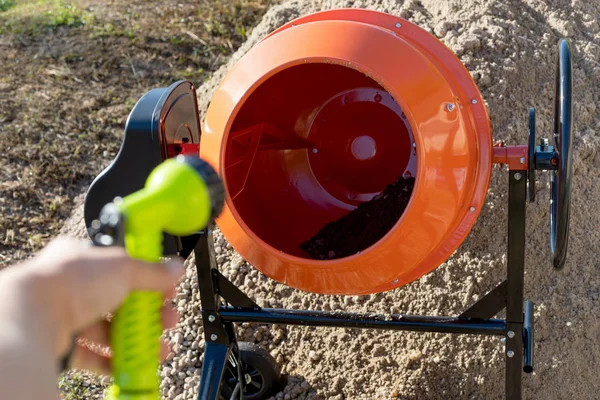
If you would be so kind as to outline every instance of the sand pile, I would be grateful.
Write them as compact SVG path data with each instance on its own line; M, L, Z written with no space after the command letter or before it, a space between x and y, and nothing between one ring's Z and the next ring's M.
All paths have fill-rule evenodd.
M537 108L538 136L551 134L554 73L558 39L567 37L573 40L575 120L574 157L575 161L569 255L565 269L559 272L552 270L549 253L548 177L540 172L536 203L528 205L525 296L535 303L536 349L535 374L524 376L525 398L548 399L593 399L600 393L600 325L598 321L600 293L600 138L600 114L596 113L600 79L600 45L600 3L581 1L487 0L358 1L322 1L291 1L270 10L232 60L198 91L203 112L227 69L267 33L294 18L310 12L333 7L366 7L387 12L410 20L437 36L458 55L478 84L490 112L494 138L512 144L526 144L529 106ZM289 383L276 399L501 399L504 392L503 346L498 338L276 326L243 325L239 327L240 340L254 341L270 351L289 376ZM261 305L275 307L445 315L456 315L504 279L505 274L507 171L495 168L485 207L470 236L448 262L420 280L395 291L367 296L319 296L294 290L270 280L242 260L217 232L216 240L218 261L224 274ZM182 322L171 336L176 348L163 370L163 393L168 400L195 399L204 347L195 272L190 267L175 302L183 315ZM72 226L82 223L75 215Z

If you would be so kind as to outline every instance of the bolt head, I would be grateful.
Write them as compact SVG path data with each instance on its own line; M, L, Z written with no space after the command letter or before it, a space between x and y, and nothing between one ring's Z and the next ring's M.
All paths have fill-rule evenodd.
M471 102L472 104L476 104L479 102L475 99L472 99Z
M541 145L546 146L550 145L549 144L549 142L548 138L541 138L540 141Z
M474 212L475 210L475 206L474 208L473 206L469 208L470 212Z
M402 26L401 23L399 23L399 22L395 24L396 28L400 28Z
M212 334L210 337L211 341L216 341L218 337L216 334Z
M513 356L515 355L514 351L510 350L508 350L507 353L506 353L509 358L515 357Z
M451 112L455 109L455 105L452 103L448 103L446 106L447 111Z
M215 316L213 315L209 315L208 318L209 322L214 322L215 320Z
M517 181L521 179L522 178L522 174L520 173L515 173L514 176L515 180L517 180Z
M509 331L508 330L507 335L509 338L514 338L515 334L514 331Z

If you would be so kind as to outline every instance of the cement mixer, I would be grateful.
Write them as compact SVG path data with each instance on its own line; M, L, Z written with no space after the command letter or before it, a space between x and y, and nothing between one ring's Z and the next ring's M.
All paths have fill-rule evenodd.
M572 83L571 44L562 39L557 47L554 129L537 143L534 109L529 110L529 142L524 145L494 144L485 102L469 73L456 56L431 34L407 20L389 14L359 9L343 9L316 13L294 20L266 36L231 68L212 98L201 126L193 83L181 80L168 88L152 90L139 101L128 119L122 149L114 162L90 185L85 206L86 223L95 218L104 204L141 188L149 172L160 162L180 154L197 153L217 171L225 188L225 206L215 223L242 258L269 277L299 290L327 295L361 295L393 290L421 278L445 262L468 236L483 207L494 163L508 166L507 278L458 316L357 315L352 313L261 308L219 272L213 249L212 229L208 228L189 237L164 236L165 255L195 253L206 345L198 399L266 399L282 387L279 369L267 351L236 340L232 324L247 322L504 336L506 399L521 399L521 374L533 372L533 303L523 300L526 203L535 199L536 171L546 171L551 175L550 242L554 269L562 269L567 255L572 167ZM506 308L505 319L492 318Z

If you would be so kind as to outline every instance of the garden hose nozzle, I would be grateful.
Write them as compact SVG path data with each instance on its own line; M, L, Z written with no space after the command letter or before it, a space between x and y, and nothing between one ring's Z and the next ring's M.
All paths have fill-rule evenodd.
M112 231L108 235L99 233L94 241L107 245L106 241L116 240L125 247L130 257L151 262L158 262L162 256L162 245L163 233L179 236L187 236L204 229L211 220L219 215L224 201L224 190L217 173L205 162L196 157L179 157L165 161L153 170L147 180L144 188L105 206L96 225L102 225ZM156 400L160 399L158 371L162 329L160 311L163 301L162 293L146 291L137 291L130 294L114 315L111 330L112 364L114 383L107 393L106 400Z

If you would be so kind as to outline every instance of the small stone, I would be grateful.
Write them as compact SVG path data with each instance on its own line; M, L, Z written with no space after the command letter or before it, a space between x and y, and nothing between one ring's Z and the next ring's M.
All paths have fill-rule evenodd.
M176 344L182 344L184 338L182 333L180 332L178 332L174 335L173 340Z
M216 254L221 254L223 249L222 248L221 246L216 246L214 249Z
M406 364L407 368L410 368L416 363L423 357L423 354L419 351L413 351L408 355L408 359Z
M112 380L111 377L107 376L103 376L100 381L100 382L102 386L106 386L110 385Z
M186 375L187 374L181 371L177 373L177 375L180 380L181 380L185 379Z
M423 356L423 353L420 351L414 351L409 354L409 360L413 362L420 360Z
M319 353L316 352L311 350L310 352L309 350L309 359L312 361L319 361L320 357L321 357Z

